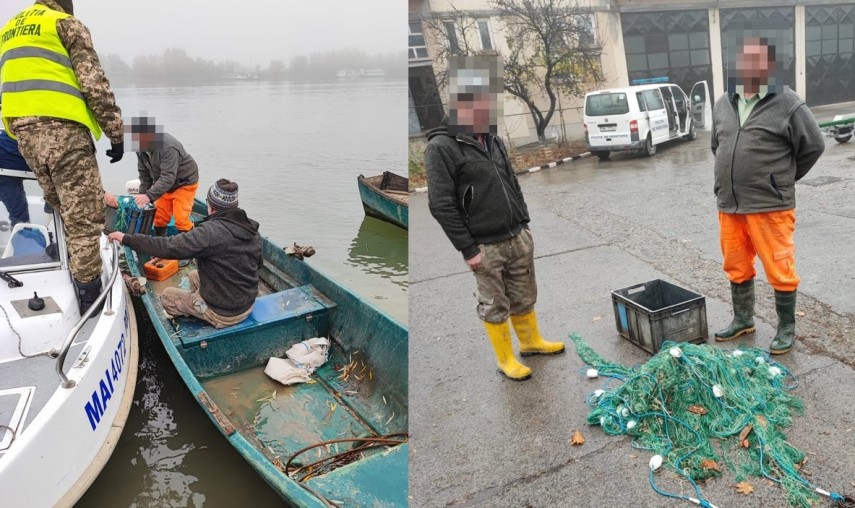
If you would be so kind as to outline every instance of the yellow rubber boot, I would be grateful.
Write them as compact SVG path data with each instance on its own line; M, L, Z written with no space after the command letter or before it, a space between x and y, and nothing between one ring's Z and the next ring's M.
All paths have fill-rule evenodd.
M524 357L534 355L547 355L563 353L565 349L564 343L560 342L553 342L545 341L541 336L539 332L535 310L528 313L520 315L512 315L511 320L520 342L520 355Z
M510 379L520 381L527 379L531 377L531 369L519 362L514 355L512 347L510 329L508 322L498 324L484 322L486 331L495 351L498 365L500 372Z

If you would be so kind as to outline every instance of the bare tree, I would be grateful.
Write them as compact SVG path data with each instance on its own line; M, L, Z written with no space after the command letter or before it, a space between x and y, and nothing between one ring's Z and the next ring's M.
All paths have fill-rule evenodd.
M483 52L471 45L471 41L475 39L477 27L475 19L469 14L456 8L453 4L449 4L451 8L450 13L445 13L440 17L430 17L422 20L424 29L433 36L438 43L435 61L441 64L435 71L438 86L446 86L448 79L448 73L447 62L451 56L460 55L464 56L496 52Z
M552 118L558 102L558 93L575 97L583 97L591 83L600 83L603 79L600 58L602 43L592 24L592 11L575 0L491 0L490 4L501 20L501 32L504 36L508 51L502 55L504 62L504 86L506 91L523 102L530 112L540 143L546 143L546 129ZM475 39L477 27L473 15L462 11L453 6L450 14L423 20L424 25L439 43L437 59L443 65L452 54L469 55L494 52L479 51L468 44ZM447 82L447 65L436 74L441 85ZM542 100L546 101L547 107L540 106Z

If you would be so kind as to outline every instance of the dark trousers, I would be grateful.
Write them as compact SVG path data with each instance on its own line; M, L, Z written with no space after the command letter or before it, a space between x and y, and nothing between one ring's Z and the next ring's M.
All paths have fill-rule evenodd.
M22 222L26 223L30 220L27 200L22 179L0 176L0 201L4 204L8 211L12 228L16 224Z

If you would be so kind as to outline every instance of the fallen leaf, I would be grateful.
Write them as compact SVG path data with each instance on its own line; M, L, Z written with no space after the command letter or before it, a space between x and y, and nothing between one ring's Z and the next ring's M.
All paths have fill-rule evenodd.
M710 459L706 459L702 461L701 460L700 467L703 469L708 470L712 470L721 471L720 467L719 466L715 460Z
M737 492L741 494L747 495L753 492L753 486L749 483L745 481L737 483L735 486Z
M688 411L699 415L703 415L707 414L707 411L704 407L696 405L692 405L687 408Z
M751 424L747 424L740 433L739 436L738 441L743 444L742 445L742 446L747 448L748 447L747 442L747 437L753 428Z
M570 443L575 446L584 444L585 440L582 434L578 431L574 431L574 432L570 440Z

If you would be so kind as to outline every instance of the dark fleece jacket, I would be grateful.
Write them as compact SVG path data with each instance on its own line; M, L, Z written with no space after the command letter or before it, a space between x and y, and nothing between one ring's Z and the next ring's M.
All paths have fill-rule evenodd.
M788 87L781 92L769 94L757 103L744 123L740 127L737 106L738 96L726 94L716 101L713 112L711 147L715 157L715 178L714 191L717 197L717 207L721 212L741 214L795 209L795 183L807 174L824 151L825 143L817 122L803 101Z
M460 251L465 259L470 259L479 253L478 244L495 243L515 236L530 222L528 210L516 176L510 163L503 143L498 136L488 135L485 140L490 152L484 150L477 140L468 135L451 136L443 125L428 132L429 141L425 151L425 165L427 174L430 211L456 249Z
M168 237L157 237L136 234L124 236L123 243L138 252L167 259L183 259L196 258L200 280L200 295L214 312L223 316L234 316L244 312L253 305L258 293L258 270L262 264L262 241L258 231L259 224L247 217L245 212L240 208L213 213L188 232Z

